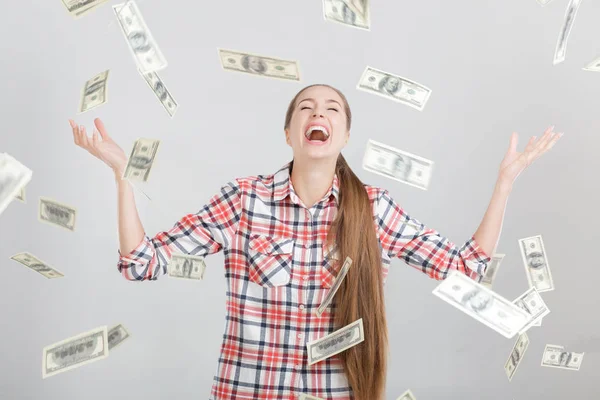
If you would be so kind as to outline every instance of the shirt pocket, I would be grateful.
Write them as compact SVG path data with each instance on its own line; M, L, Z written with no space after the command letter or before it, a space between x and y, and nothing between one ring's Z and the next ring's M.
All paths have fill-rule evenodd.
M331 288L341 268L342 264L337 245L328 246L324 243L323 248L323 257L324 259L321 270L321 277L322 285L326 288ZM382 265L383 284L385 284L388 275L391 259L387 253L380 246Z
M249 279L256 284L267 287L274 287L286 285L290 282L294 243L293 239L275 237L260 235L251 235L249 242L248 256L249 268Z

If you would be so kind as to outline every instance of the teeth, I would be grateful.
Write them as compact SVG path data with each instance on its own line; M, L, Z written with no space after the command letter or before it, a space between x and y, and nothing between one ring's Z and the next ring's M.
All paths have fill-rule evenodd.
M305 136L310 139L310 136L313 131L317 130L323 132L326 138L327 139L330 135L326 128L322 126L312 126L305 132Z

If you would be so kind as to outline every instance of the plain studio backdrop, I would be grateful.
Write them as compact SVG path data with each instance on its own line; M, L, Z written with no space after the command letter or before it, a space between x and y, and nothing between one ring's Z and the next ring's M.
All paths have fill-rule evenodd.
M169 64L159 73L180 107L171 120L139 73L112 11L113 0L80 19L72 20L59 0L15 2L3 1L0 16L2 93L0 151L9 153L34 171L26 190L26 203L14 202L0 215L0 319L0 399L207 399L215 373L225 320L225 283L222 253L208 257L203 281L187 281L165 277L153 282L129 282L118 274L116 186L110 169L74 144L68 118L91 129L94 117L102 118L110 134L128 155L137 137L162 140L149 183L140 186L153 201L136 194L143 225L150 236L169 228L186 213L197 212L220 187L233 178L275 172L293 157L282 132L287 103L300 88L313 83L329 83L345 92L355 115L350 140L343 154L363 182L386 188L407 212L461 246L475 231L485 213L511 132L520 132L520 152L531 135L540 136L551 123L564 135L555 147L520 175L510 196L497 253L506 253L494 284L495 291L512 300L529 288L517 239L542 234L556 289L542 294L551 311L541 326L529 329L530 345L511 383L503 370L516 338L509 340L430 294L438 283L395 258L385 288L389 326L390 350L386 399L394 399L410 387L418 399L591 399L599 397L600 335L597 261L598 223L597 155L600 142L600 74L581 69L600 54L600 2L583 1L572 29L565 62L553 67L553 54L568 0L555 0L543 8L535 0L377 1L371 6L372 31L363 31L324 21L321 1L138 1L140 11ZM42 380L42 348L99 326L122 323L132 335L104 360ZM430 188L425 191L364 171L360 165L369 138L435 161ZM423 112L355 89L366 65L408 78L433 89ZM218 58L217 47L300 61L301 82L277 80L224 71ZM75 207L78 211L75 232L38 222L38 202L41 195ZM109 68L108 104L77 116L80 92L87 79ZM580 372L540 367L544 345L557 344L586 354ZM51 281L9 259L14 253L29 251L66 275Z

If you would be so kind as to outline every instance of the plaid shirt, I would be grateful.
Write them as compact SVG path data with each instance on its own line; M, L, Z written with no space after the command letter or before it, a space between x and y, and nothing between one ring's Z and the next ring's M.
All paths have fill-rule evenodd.
M126 256L119 254L118 269L127 280L154 280L167 273L167 265L173 252L203 256L223 250L227 285L226 322L221 351L211 393L210 400L249 399L296 399L301 392L325 399L353 399L352 392L338 357L334 356L313 365L308 366L306 343L335 331L331 304L319 318L315 312L333 282L341 263L334 248L326 248L326 236L338 208L339 184L336 174L329 190L319 202L310 208L306 207L296 193L291 182L288 163L274 174L239 178L227 184L196 214L187 214L169 230L150 238L146 235L140 244ZM392 199L386 190L366 185L382 253L382 272L385 280L392 257L397 257L435 279L443 280L451 269L455 269L479 281L484 273L490 260L472 237L461 248L411 217Z

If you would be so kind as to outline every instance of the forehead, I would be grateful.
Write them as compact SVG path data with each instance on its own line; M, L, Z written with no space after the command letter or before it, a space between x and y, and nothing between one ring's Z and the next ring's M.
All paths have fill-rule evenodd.
M308 98L312 98L318 101L324 101L330 99L336 100L343 105L344 103L342 99L336 91L328 87L324 86L315 86L307 89L302 92L297 99L297 104L303 100Z

